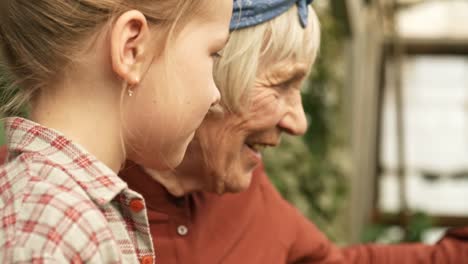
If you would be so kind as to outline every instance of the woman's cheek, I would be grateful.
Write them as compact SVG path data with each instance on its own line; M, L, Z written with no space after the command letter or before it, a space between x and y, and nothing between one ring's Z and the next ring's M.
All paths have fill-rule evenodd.
M251 109L247 118L248 119L252 129L261 129L276 125L280 118L283 111L283 107L284 103L281 98L276 92L271 92L255 98L251 105Z

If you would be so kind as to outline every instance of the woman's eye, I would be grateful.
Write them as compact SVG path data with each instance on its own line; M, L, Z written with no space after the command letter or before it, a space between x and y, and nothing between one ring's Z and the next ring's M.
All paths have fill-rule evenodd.
M301 84L301 80L293 79L289 79L277 84L276 87L277 87L282 90L289 90L300 89Z
M290 88L291 84L291 82L289 81L285 81L278 83L273 86L276 87L278 89L284 90L288 90Z

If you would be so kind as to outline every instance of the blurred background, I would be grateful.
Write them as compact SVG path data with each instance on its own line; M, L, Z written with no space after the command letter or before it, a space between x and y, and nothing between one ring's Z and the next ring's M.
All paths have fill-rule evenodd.
M335 241L343 245L359 242L371 242L392 243L406 241L436 242L447 227L468 225L468 182L468 26L468 0L316 0L313 4L321 19L323 39L319 57L303 93L304 105L309 121L308 134L302 138L284 137L281 147L266 152L264 156L268 173L282 194L293 203ZM5 143L0 129L0 145Z
M303 139L284 138L281 148L268 151L265 157L269 174L281 192L334 240L342 245L359 242L394 243L404 241L420 241L431 244L436 242L448 227L468 225L468 114L468 16L468 0L317 0L312 4L321 17L323 40L319 58L304 92L304 103L309 119L309 132Z

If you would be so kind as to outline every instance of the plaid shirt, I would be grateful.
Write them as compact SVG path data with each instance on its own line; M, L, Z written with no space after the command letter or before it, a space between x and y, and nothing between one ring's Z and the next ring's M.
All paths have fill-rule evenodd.
M6 126L9 154L8 158L9 162L0 168L0 219L2 227L0 231L0 263L138 263L149 264L154 263L154 253L144 201L141 195L129 189L126 184L115 173L94 157L59 133L22 118L8 118L6 122Z

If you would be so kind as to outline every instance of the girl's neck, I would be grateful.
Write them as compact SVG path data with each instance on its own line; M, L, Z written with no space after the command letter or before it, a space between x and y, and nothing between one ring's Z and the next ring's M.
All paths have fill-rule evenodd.
M87 78L80 77L61 82L56 82L61 84L53 87L47 87L46 91L41 93L35 101L31 113L31 119L45 126L56 130L62 133L68 138L84 148L116 173L120 170L125 159L123 150L121 134L121 124L119 116L119 101L118 90L115 86L116 84L102 80L98 81Z

